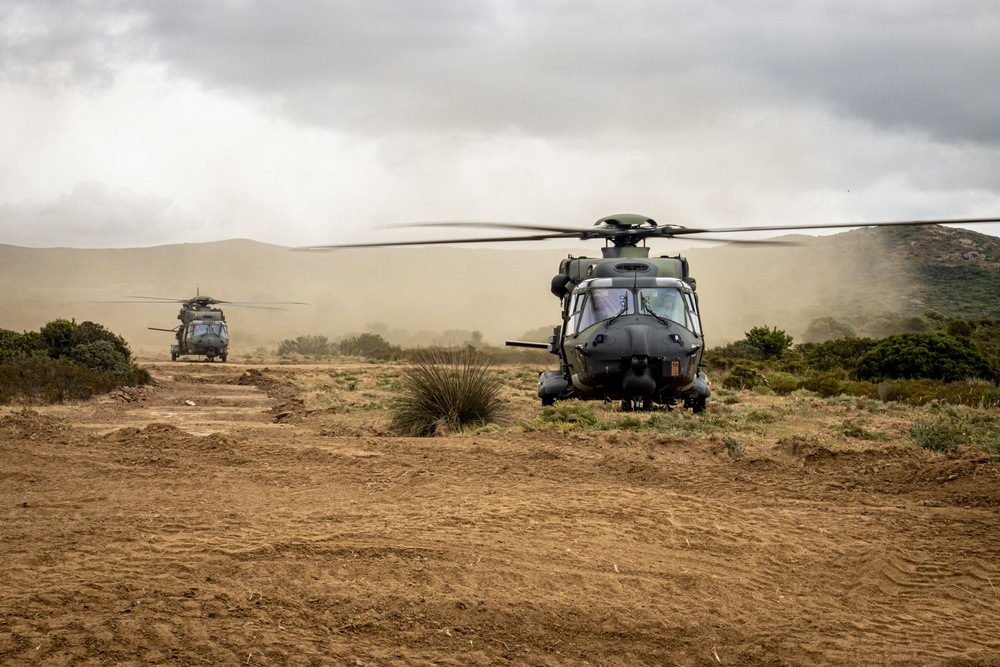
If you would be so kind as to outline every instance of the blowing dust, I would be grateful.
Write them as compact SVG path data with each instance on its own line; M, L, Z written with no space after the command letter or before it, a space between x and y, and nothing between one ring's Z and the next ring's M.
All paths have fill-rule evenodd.
M126 249L43 249L0 246L0 279L6 287L0 298L0 329L33 330L56 318L95 321L124 336L136 352L167 355L173 334L148 329L176 327L180 303L113 303L131 295L182 299L200 294L245 305L222 304L230 328L232 356L275 350L280 341L305 335L323 335L332 340L368 331L381 334L396 344L423 345L460 339L479 331L484 342L495 344L558 324L560 301L549 292L549 284L567 250L499 250L443 247L345 250L314 254L245 240ZM874 240L846 233L830 237L793 237L801 244L788 247L724 246L685 252L698 285L703 324L710 347L741 339L752 326L775 326L798 338L814 318L831 316L849 323L872 314L901 309L902 269L883 265L884 252ZM599 246L574 248L573 255L600 256ZM303 301L309 305L272 308L267 301ZM668 247L654 247L651 254L670 254Z

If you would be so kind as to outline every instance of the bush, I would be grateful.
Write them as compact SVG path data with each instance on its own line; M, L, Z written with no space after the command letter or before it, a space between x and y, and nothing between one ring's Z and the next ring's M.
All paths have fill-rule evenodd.
M330 342L326 336L318 335L302 335L293 340L287 339L280 342L276 353L280 356L291 354L295 354L317 356L328 356L336 354L338 348L334 344Z
M391 406L393 431L403 435L418 436L432 436L441 429L461 430L471 426L483 426L496 420L502 411L502 402L499 395L502 385L499 375L493 371L489 359L469 347L459 351L426 351L416 358L414 364L402 372L400 394Z
M41 348L41 341L37 332L26 332L22 334L10 330L0 329L0 363L11 361L22 356L29 356L35 350Z
M767 383L771 390L780 395L787 395L799 388L799 380L793 374L782 372L776 372L768 375L766 379Z
M90 321L85 321L75 327L72 336L73 347L101 342L109 343L124 359L126 363L130 363L132 359L132 353L126 341L120 336L112 332L101 325Z
M787 349L792 346L793 338L789 336L782 330L778 330L776 327L772 329L766 326L760 327L754 327L745 334L747 343L760 350L763 355L767 357L779 357Z
M730 370L744 360L757 361L762 361L764 357L760 350L752 346L746 340L741 340L707 350L703 360L704 365L711 370L718 371Z
M121 377L130 377L133 369L126 358L114 344L106 340L99 340L94 342L78 345L72 348L66 356L70 360L82 364L98 372L109 372Z
M340 353L346 356L356 356L379 360L390 360L402 358L402 351L400 347L392 345L379 334L369 333L364 333L357 336L342 340L339 345Z
M79 324L72 320L59 319L49 322L37 332L27 332L20 334L6 330L0 330L0 403L9 403L15 400L55 402L77 399L86 399L124 385L149 384L152 380L148 372L130 363L132 353L124 339L98 324L87 322Z
M20 358L14 362L0 364L0 403L8 404L16 400L38 401L49 403L57 403L69 400L86 400L97 394L106 393L123 384L122 378L113 373L97 371L86 366L65 359L53 360L43 354Z
M877 340L869 338L844 338L816 344L802 344L797 349L802 355L806 365L813 370L826 372L838 370L852 371L857 365L858 359L878 344Z
M736 365L727 376L723 378L722 384L724 388L741 390L750 389L756 386L767 384L767 379L757 368L747 365Z
M823 397L838 396L844 392L845 383L843 374L835 372L827 372L823 373L817 373L804 378L800 383L801 388L814 392Z
M879 342L859 358L853 373L854 378L878 381L892 379L913 379L926 378L947 381L961 380L969 378L981 378L996 382L1000 377L996 362L988 358L966 341L941 333L912 333L892 336Z

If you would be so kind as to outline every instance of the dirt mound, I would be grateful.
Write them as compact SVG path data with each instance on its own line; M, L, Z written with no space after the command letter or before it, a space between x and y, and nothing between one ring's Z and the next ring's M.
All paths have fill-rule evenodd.
M151 423L143 427L126 427L105 434L99 438L104 443L116 445L118 453L116 460L120 464L131 465L168 467L197 466L207 457L225 460L232 464L245 462L244 458L236 455L237 445L232 437L217 433L206 435L195 435L173 425L165 423Z
M234 384L245 386L255 386L272 398L279 399L289 399L298 395L299 391L289 382L278 379L273 376L269 368L259 369L248 369L236 380Z
M65 434L70 431L70 426L65 419L41 413L31 409L26 408L0 418L0 431L4 432L10 437L32 440L48 440Z

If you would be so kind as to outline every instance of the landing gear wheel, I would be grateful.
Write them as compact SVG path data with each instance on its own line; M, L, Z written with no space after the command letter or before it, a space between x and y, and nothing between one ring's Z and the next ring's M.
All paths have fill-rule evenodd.
M225 354L220 356L222 363L226 363L227 361L227 354L226 356Z
M623 399L621 403L621 409L623 412L642 411L651 411L653 408L653 403L651 398L647 397L636 397L632 399Z
M174 353L171 353L171 361L177 361L178 355Z
M550 406L554 405L555 401L555 397L543 397L541 400L542 406Z
M685 401L685 407L689 407L693 413L698 414L704 412L706 408L706 397L699 397L691 400Z

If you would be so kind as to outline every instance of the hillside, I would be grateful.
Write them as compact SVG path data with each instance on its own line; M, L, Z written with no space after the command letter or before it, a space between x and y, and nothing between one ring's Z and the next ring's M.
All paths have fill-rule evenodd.
M944 227L930 227L921 229L907 228L880 231L888 251L887 261L902 269L908 269L912 277L906 292L908 306L916 312L931 308L952 317L1000 319L1000 282L997 275L1000 270L1000 238L960 229ZM871 235L873 230L861 230L858 235Z
M372 329L402 344L425 344L446 332L481 331L492 344L558 322L559 303L549 292L549 280L566 254L598 256L600 246L591 242L572 249L490 249L446 247L341 250L328 253L310 253L244 240L130 249L25 248L0 244L0 279L6 288L0 298L0 328L28 331L59 317L100 322L126 337L138 351L166 352L171 334L149 331L148 327L174 327L178 309L171 304L101 303L132 295L185 298L199 292L230 301L303 300L311 305L283 310L226 307L235 355L250 353L260 347L274 348L279 340L305 334L338 337ZM798 337L814 318L831 316L850 322L890 312L911 315L932 308L948 316L1000 318L1000 239L960 229L934 227L901 229L863 229L824 237L785 237L798 244L784 247L720 246L686 251L696 278L709 345L740 339L754 325L778 326ZM652 255L673 253L670 244L657 244Z

